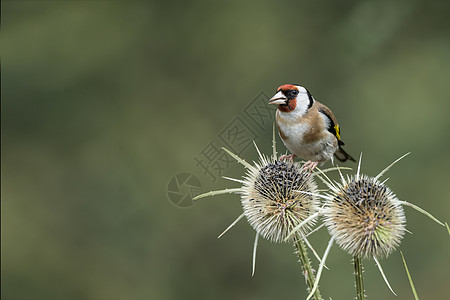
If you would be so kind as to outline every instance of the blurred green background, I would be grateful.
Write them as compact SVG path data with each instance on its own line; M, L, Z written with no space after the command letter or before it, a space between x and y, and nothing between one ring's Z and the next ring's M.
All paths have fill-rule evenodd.
M449 221L450 119L450 5L448 1L230 1L221 3L202 1L2 1L2 299L245 299L304 298L306 286L291 245L260 241L255 277L251 278L251 255L254 232L243 220L221 239L215 238L242 212L238 195L217 196L183 209L170 202L166 192L171 178L182 171L194 174L201 182L203 191L234 187L237 183L207 177L193 159L212 141L261 93L270 96L282 83L301 83L333 110L340 123L347 151L357 157L363 152L363 171L372 176L406 152L412 153L388 172L388 184L400 198L425 208L439 219ZM450 292L449 241L446 230L410 208L405 208L409 231L401 245L421 299L442 299ZM365 286L370 299L412 299L412 295L398 250L381 263L398 297L392 296L372 261L366 261ZM350 256L334 246L321 281L322 295L335 299L353 299L355 294ZM270 153L272 126L270 122L256 132L255 139L263 152ZM321 254L329 238L325 229L310 239ZM242 167L234 165L223 175L238 177L244 172ZM242 153L248 161L258 157L251 146Z

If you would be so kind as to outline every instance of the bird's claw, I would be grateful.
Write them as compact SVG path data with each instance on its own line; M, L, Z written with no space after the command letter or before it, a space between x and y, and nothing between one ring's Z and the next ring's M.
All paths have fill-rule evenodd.
M310 170L311 173L317 166L319 162L309 161L308 161L305 163L304 164L302 168L305 170Z
M294 161L294 158L297 156L294 154L290 154L292 155L281 155L279 159L281 161L291 160Z

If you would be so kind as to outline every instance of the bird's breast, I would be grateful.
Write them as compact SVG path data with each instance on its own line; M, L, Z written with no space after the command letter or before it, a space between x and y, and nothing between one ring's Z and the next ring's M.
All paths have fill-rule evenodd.
M279 134L285 145L291 153L295 154L299 157L316 161L320 161L328 159L332 156L337 146L337 139L325 129L322 119L313 120L321 117L318 115L304 115L295 119L283 114L277 114L277 123Z
M286 144L286 142L291 143L303 143L304 137L310 130L311 129L309 125L305 123L301 122L294 123L286 122L282 120L278 120L277 125L278 123L278 128L280 136L283 140Z
M308 136L312 134L315 130L314 126L310 126L310 124L305 116L297 115L293 113L287 113L277 112L276 119L280 136L285 143L288 142L297 144L299 143L303 143L305 138L308 139Z

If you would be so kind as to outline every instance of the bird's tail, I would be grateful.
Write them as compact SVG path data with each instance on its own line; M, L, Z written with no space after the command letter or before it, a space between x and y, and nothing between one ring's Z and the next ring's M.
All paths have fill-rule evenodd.
M353 157L343 150L340 144L337 150L334 154L334 155L339 161L344 162L348 160L350 160L354 162L356 162L356 161Z

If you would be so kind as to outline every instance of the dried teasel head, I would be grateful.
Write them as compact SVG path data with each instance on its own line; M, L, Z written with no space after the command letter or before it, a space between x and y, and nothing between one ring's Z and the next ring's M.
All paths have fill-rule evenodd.
M254 167L248 170L242 189L242 193L241 200L245 216L252 227L256 230L258 234L267 239L274 242L279 242L284 241L292 229L304 221L309 217L318 211L319 202L316 196L317 191L317 187L310 172L302 168L296 163L289 161L278 161L272 158L261 157L260 162L256 163ZM314 223L314 218L303 226L298 232L300 235L306 233Z
M406 220L403 208L399 200L396 196L385 184L381 183L376 179L365 175L357 175L344 180L342 185L335 186L329 195L326 207L324 211L325 223L331 235L342 249L357 257L386 257L399 246L405 232L405 225Z

